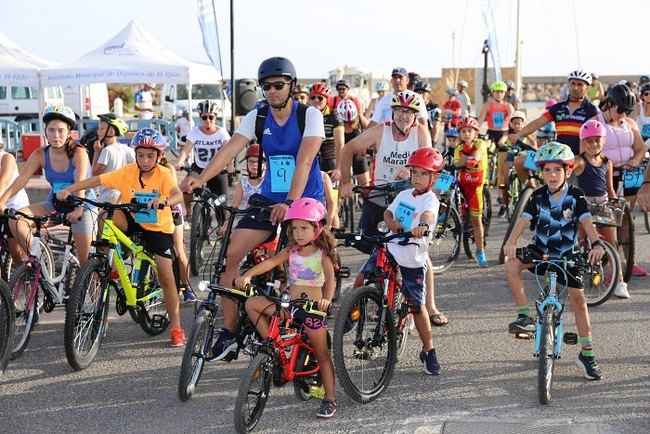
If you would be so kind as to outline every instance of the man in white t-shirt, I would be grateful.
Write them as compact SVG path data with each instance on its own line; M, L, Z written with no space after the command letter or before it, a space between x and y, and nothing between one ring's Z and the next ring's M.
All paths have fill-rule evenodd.
M147 83L143 85L143 89L136 93L135 98L135 109L138 113L139 117L146 120L154 118L153 97L151 92L155 89L156 83Z
M124 135L128 130L126 123L112 113L98 115L100 122L97 132L98 138L94 145L95 152L93 157L92 172L92 176L98 176L102 174L111 172L127 164L135 161L135 155L133 149L129 146L118 142L117 137ZM116 203L120 195L119 190L107 189L101 186L97 188L99 192L98 199L99 202L107 202Z
M460 117L466 117L470 115L472 107L471 100L469 95L467 92L468 84L465 80L460 80L457 84L457 92L456 99L460 102L461 106L461 112Z
M392 111L391 104L394 94L407 90L409 82L409 75L405 68L401 67L397 67L393 69L391 76L391 84L393 88L393 92L387 94L376 102L374 111L369 123L368 128L385 121L392 121ZM423 103L418 114L418 121L423 125L427 126L428 122L428 115L425 104Z

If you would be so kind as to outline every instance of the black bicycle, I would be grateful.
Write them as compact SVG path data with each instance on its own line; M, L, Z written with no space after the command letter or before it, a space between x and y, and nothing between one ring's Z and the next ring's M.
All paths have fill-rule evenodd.
M236 335L238 346L236 351L225 357L223 361L231 361L237 359L240 351L246 344L254 339L256 332L248 317L244 308L245 299L257 293L250 291L241 291L221 284L221 274L225 271L227 250L236 217L250 212L256 219L265 220L269 218L269 208L260 205L253 206L246 209L240 209L224 205L226 196L217 197L207 189L195 189L194 194L202 200L211 200L214 204L227 212L228 216L218 255L212 267L212 275L209 281L202 281L198 286L199 291L209 291L207 298L198 307L190 335L185 347L179 376L178 389L179 398L183 401L189 400L193 395L199 382L205 363L213 358L212 351L213 341L218 334L215 330L217 326L217 315L219 307L217 303L217 296L226 296L238 303L238 317ZM257 276L253 279L252 286L256 288L265 288L267 280L273 285L274 280L272 276Z

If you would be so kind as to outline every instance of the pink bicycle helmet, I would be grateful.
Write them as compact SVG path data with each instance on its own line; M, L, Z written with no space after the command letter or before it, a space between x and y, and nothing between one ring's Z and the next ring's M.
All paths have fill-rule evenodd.
M323 225L325 222L326 214L326 210L323 204L316 199L304 197L297 200L292 203L287 210L284 217L283 222L287 222L294 219L299 219L315 223L316 229L314 240L318 238L323 229Z
M606 132L605 128L602 123L596 120L589 120L583 124L580 128L579 135L580 140L592 137L606 137Z
M339 103L337 107L337 111L341 116L343 121L347 123L353 122L358 116L358 112L355 104L351 100L347 99L342 99Z
M557 100L550 98L545 103L545 109L549 110L548 109L556 104L557 104Z

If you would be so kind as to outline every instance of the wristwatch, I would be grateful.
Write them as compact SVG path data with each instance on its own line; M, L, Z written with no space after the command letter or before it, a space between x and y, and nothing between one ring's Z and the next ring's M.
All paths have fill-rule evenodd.
M601 246L604 250L605 246L605 244L600 239L598 240L594 241L590 244L592 244L592 248L597 246Z
M286 199L284 202L287 206L291 206L294 201L295 200L290 199Z

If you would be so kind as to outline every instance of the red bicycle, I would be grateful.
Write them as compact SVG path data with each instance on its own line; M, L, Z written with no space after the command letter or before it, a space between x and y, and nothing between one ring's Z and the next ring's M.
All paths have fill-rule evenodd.
M235 405L234 421L237 432L246 433L253 430L261 418L272 384L277 387L282 386L288 382L293 382L295 395L301 400L308 400L312 398L323 399L324 391L320 374L320 366L314 355L314 351L301 323L293 320L284 320L281 315L282 309L299 308L307 313L325 317L327 313L315 309L316 303L306 298L306 294L302 294L301 298L291 300L287 292L280 297L275 297L264 293L260 294L275 304L275 310L270 321L268 337L257 346L255 355L240 382L240 386Z
M408 338L413 322L406 302L401 292L401 277L398 264L387 249L387 243L395 239L402 239L398 243L402 245L409 245L410 231L384 236L368 236L361 234L335 234L336 239L345 239L345 246L352 246L360 240L377 245L373 254L374 260L374 271L366 280L364 285L346 293L342 296L334 330L333 354L337 378L348 396L360 403L367 403L377 398L388 386L392 378L396 361L404 354Z

